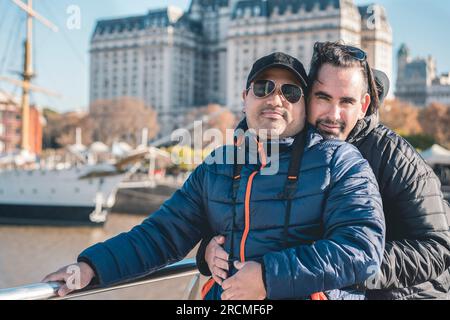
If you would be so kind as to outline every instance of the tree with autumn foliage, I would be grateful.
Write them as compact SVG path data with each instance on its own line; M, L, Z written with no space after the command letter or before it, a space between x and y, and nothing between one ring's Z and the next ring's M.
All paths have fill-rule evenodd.
M44 109L43 115L46 120L46 124L43 130L43 149L57 149L75 143L75 136L76 128L81 126L82 121L87 117L87 112L70 112L61 114L50 109ZM92 142L90 138L84 135L83 140L87 145Z
M148 128L148 139L155 137L159 130L159 126L157 120L157 113L150 107L145 105L143 101L139 99L130 97L122 97L110 100L99 100L93 103L90 107L89 115L82 121L82 128L96 141L101 141L109 146L116 140L124 141L132 145L137 145L141 143L142 131L144 128Z
M430 135L435 139L437 143L447 148L450 148L450 107L439 103L431 103L428 107L420 111L418 115L418 119L424 131Z
M91 105L89 113L72 112L63 114L49 111L43 113L48 123L44 129L44 147L49 148L60 148L75 143L76 128L82 128L82 143L88 145L95 141L100 141L110 146L115 141L124 141L135 146L141 143L142 131L144 128L148 128L148 139L155 137L159 130L156 112L151 108L147 106L140 100L134 98L124 97L111 100L101 100L97 101Z
M418 120L419 109L411 104L398 100L388 100L385 104L380 110L380 122L382 123L399 134L403 136L414 135L423 133L422 127Z
M437 143L445 147L450 148L450 107L439 103L433 103L425 108L420 108L406 102L398 100L392 100L387 102L380 110L380 121L387 126L395 131L409 141L415 147L422 150L429 148L432 144Z
M215 129L219 130L222 135L224 139L221 141L215 141L220 144L224 144L228 141L232 141L232 137L232 133L234 129L237 124L237 120L234 114L230 110L223 106L216 104L209 104L208 106L197 108L189 112L186 116L186 120L191 123L195 121L202 120L206 116L209 120L202 122L203 130L211 129ZM203 145L208 144L210 141L203 141ZM231 137L226 137L227 132Z

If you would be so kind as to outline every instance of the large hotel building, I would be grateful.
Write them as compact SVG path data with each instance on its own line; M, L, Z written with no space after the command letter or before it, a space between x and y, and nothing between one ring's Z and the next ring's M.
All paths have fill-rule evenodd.
M127 96L138 97L158 112L162 136L182 124L183 116L189 108L214 103L224 105L236 112L242 108L241 95L249 69L257 58L275 51L283 51L300 59L308 70L314 42L341 40L348 44L362 47L367 53L372 66L384 71L392 80L392 31L384 9L378 5L356 6L352 0L192 0L187 12L172 6L157 10L152 10L143 15L98 21L91 39L90 52L90 101Z

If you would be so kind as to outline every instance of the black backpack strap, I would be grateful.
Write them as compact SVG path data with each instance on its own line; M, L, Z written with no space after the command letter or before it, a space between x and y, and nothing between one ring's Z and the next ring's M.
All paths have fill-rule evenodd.
M240 185L241 177L241 172L244 164L238 162L238 150L237 139L238 138L234 137L234 156L232 184L232 193L233 213L231 231L230 253L229 256L229 270L232 270L233 266L234 256L234 231L235 227L236 209L236 205L237 193Z
M291 153L291 160L289 166L286 184L282 195L283 199L287 200L287 203L285 215L284 229L283 236L287 247L288 241L288 230L290 219L291 211L291 207L292 197L296 190L298 185L300 168L303 156L306 143L307 131L305 127L296 137L294 141L293 146Z

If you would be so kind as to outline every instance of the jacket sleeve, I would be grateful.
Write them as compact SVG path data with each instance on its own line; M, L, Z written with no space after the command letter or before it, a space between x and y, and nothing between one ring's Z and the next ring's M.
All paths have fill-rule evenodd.
M213 237L212 234L202 239L196 254L196 259L197 267L200 273L203 275L208 277L212 275L212 274L207 263L205 258L206 248Z
M416 178L411 182L404 182L397 179L394 173L390 178L391 184L385 189L390 198L385 202L390 206L386 210L386 221L388 228L388 239L380 272L366 282L366 288L371 289L393 289L411 287L435 279L450 267L450 242L448 220L447 216L449 209L448 204L443 198L439 180L430 169L421 177ZM397 174L403 177L408 176L404 170L400 170ZM391 238L389 234L396 236Z
M385 226L383 216L382 203L376 180L370 167L357 150L348 144L344 144L339 147L335 153L331 165L331 181L325 202L322 220L324 231L322 239L310 245L303 245L264 255L263 259L267 297L271 299L286 299L306 297L316 292L342 288L357 284L363 283L374 270L378 270L384 248Z
M90 264L96 272L97 279L100 285L105 286L146 275L166 265L180 260L185 257L200 240L207 225L206 217L203 200L204 194L204 178L206 169L203 163L193 172L181 188L154 213L140 224L127 233L123 233L104 242L96 244L82 252L78 257L78 261L84 261Z

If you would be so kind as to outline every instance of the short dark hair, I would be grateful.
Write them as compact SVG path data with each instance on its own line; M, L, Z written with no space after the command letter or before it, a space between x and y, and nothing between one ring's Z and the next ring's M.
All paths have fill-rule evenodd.
M359 48L351 47L346 45L341 42L316 42L314 46L314 50L310 66L308 89L308 96L312 96L310 94L314 83L318 80L318 76L321 68L324 64L329 64L336 67L345 68L349 68L360 67L363 75L364 89L371 97L371 101L367 113L369 115L376 113L379 107L379 101L377 89L373 73L367 60L367 56L364 52L364 58L362 59L355 58L351 49L361 50Z

